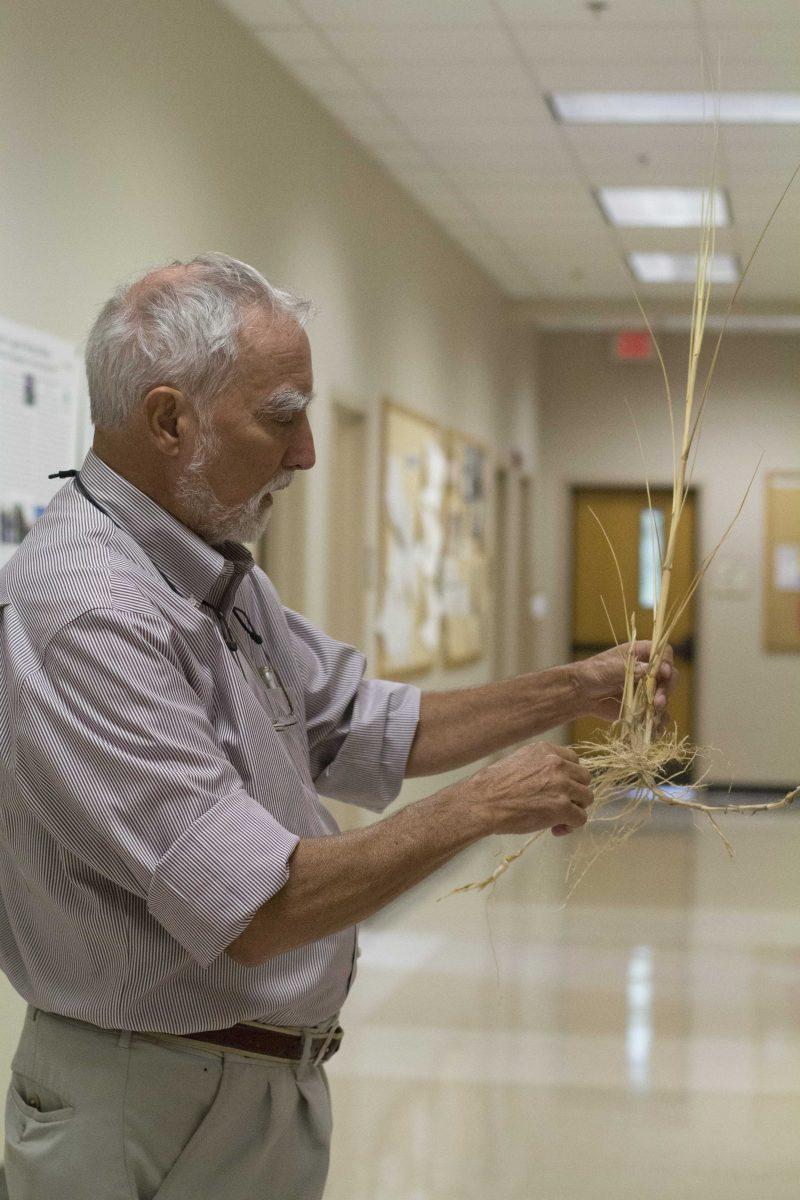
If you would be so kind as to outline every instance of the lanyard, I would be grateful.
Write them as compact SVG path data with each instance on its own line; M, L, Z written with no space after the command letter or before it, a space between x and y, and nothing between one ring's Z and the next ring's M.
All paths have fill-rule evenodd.
M227 647L232 653L243 676L260 701L276 730L281 730L297 723L290 694L282 682L276 668L268 662L261 666L255 664L245 650L237 641L231 629L225 613L203 600L199 604L210 609L216 616L220 633ZM127 533L85 486L79 471L73 469L54 472L48 478L71 478L78 492L92 505L110 520L115 527ZM239 624L253 643L263 646L263 637L256 631L244 611L234 606L231 611ZM150 559L151 565L176 595L182 595L172 582Z

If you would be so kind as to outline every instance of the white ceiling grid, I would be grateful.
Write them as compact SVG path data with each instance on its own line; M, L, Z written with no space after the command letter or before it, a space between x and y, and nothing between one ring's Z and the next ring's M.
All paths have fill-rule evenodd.
M620 260L633 250L695 251L697 235L693 230L614 230L606 223L591 193L600 186L699 186L709 174L712 141L709 130L694 126L568 126L555 123L543 95L552 90L702 90L705 71L720 69L721 90L791 91L800 88L800 0L609 0L603 13L590 12L586 0L223 0L276 57L509 294L529 299L558 301L627 298L631 289ZM719 182L729 193L734 220L731 229L719 231L718 249L744 260L800 157L800 126L724 126L720 132ZM750 301L774 306L792 302L800 275L800 180L765 242L745 287ZM685 298L685 285L643 287L644 294Z

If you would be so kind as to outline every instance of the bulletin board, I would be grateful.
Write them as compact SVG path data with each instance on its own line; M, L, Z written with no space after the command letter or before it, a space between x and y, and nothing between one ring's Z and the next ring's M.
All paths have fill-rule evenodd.
M386 678L400 678L417 675L432 668L440 653L442 604L441 579L444 538L443 515L448 472L445 431L432 421L387 400L383 406L381 493L377 632L379 676Z
M489 599L489 574L488 521L489 455L486 445L451 431L448 441L449 475L445 506L445 544L442 570L443 652L446 665L455 666L480 660L484 655L488 639Z
M771 473L766 477L765 514L766 523L764 589L764 649L773 652L800 652L800 471Z

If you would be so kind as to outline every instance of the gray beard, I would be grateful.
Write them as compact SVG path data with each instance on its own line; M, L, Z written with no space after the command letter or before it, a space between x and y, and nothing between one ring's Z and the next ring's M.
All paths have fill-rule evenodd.
M211 545L226 541L255 542L263 533L272 515L272 505L266 503L267 495L289 486L293 478L292 471L279 471L250 499L238 505L228 506L221 504L207 480L205 470L220 448L219 439L212 430L202 429L197 451L192 461L177 481L176 496L181 503L192 528Z

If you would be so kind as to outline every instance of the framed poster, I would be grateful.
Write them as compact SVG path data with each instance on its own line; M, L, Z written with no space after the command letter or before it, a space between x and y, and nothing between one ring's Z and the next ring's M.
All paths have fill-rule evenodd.
M800 471L770 473L765 479L765 520L764 609L764 650L771 652L800 652Z
M377 633L378 641L378 672L382 677L399 678L417 675L431 668L439 656L441 636L441 577L444 536L443 511L447 477L446 438L443 430L434 422L387 400L383 407L381 494Z
M488 532L490 459L486 446L457 432L451 432L448 441L449 477L445 505L445 543L442 573L443 647L445 663L452 666L478 661L484 656L488 633L490 590Z

